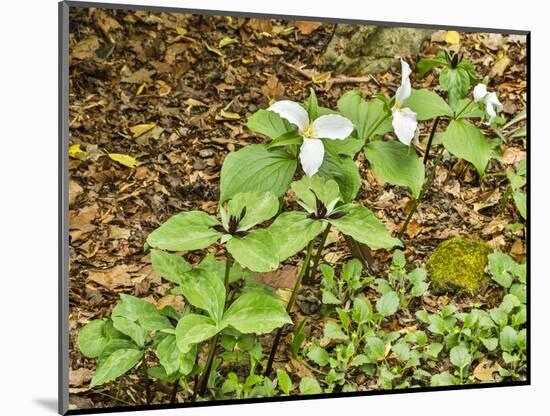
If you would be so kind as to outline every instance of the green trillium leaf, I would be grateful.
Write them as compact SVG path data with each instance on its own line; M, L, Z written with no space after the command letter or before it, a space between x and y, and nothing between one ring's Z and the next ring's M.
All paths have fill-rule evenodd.
M363 141L368 140L373 136L380 135L385 133L391 130L391 120L387 115L384 108L384 102L377 98L366 101L362 98L360 90L353 90L343 95L338 101L337 105L340 113L352 121L356 129L358 138Z
M413 89L409 98L403 103L403 107L408 107L417 114L417 120L421 121L430 119L441 116L453 117L454 113L450 106L446 103L444 99L435 92L425 89Z
M281 262L303 249L308 243L322 232L326 225L321 221L316 221L309 218L306 212L291 211L293 212L284 212L280 214L269 228L269 231L275 241L278 248L279 261Z
M104 329L108 321L103 319L99 320L93 320L88 323L80 330L78 338L78 346L82 354L87 357L92 358L99 357L109 341L109 338L105 335Z
M149 331L158 331L164 329L169 329L173 327L165 316L161 315L154 305L142 299L126 294L121 294L119 303L113 308L112 317L122 317L134 322L136 322L145 329Z
M385 181L393 185L405 186L409 188L415 199L419 197L425 178L425 172L423 163L417 155L414 149L397 141L374 141L366 144L364 149L365 154L375 173Z
M205 269L198 268L187 273L179 286L181 292L189 303L196 307L205 311L209 314L213 321L217 323L221 320L225 303L226 296L226 292L223 281L223 275L217 275Z
M342 156L337 160L327 153L326 153L318 173L321 176L327 179L333 179L338 185L343 202L350 202L355 198L360 188L361 180L358 169L353 159L349 157Z
M316 195L325 206L334 205L334 203L340 199L340 194L338 184L333 180L314 175L315 176L304 176L298 181L292 182L291 187L297 198L301 200L311 211L315 211L316 207Z
M474 165L479 175L483 176L486 167L491 156L491 148L480 129L464 119L452 120L449 124L443 136L443 144L448 151L455 156L462 158Z
M167 280L176 284L180 283L184 274L192 269L192 266L182 257L175 254L168 253L160 250L152 249L151 252L151 260L153 269L158 275Z
M205 248L217 241L221 236L220 232L215 231L212 227L220 224L215 218L202 211L191 211L187 212L182 212L173 216L151 233L147 239L148 245L154 248L158 248L173 251L185 251L201 249Z
M271 192L245 192L236 194L228 203L228 214L239 218L244 210L245 214L239 223L239 230L246 230L271 218L276 215L279 209L279 202L277 197Z
M263 134L273 139L276 139L288 133L296 130L296 127L291 124L281 117L275 112L261 109L248 118L247 127L254 132Z
M383 248L389 249L397 246L401 248L402 244L399 239L393 238L382 222L369 210L361 205L353 204L346 204L336 209L335 212L346 212L342 218L328 220L331 224L345 234L350 236L357 241L366 245L373 249Z
M235 236L228 241L226 245L227 250L235 259L239 263L243 266L255 272L266 272L275 270L279 264L279 252L276 241L266 229L257 229L250 232L244 237L239 237Z
M114 352L97 366L95 375L92 378L90 386L93 387L100 385L113 380L124 374L135 366L139 362L143 355L143 351L135 349L120 349Z
M180 319L176 328L176 342L179 349L182 353L186 353L190 351L193 345L200 343L211 338L224 328L222 327L218 327L212 319L206 316L190 313L188 313Z
M231 153L226 157L221 169L220 198L220 204L241 192L255 191L260 192L272 191L278 198L285 194L297 168L297 161L291 154L276 149L268 150L264 144L246 146L239 150Z
M268 333L277 328L292 322L286 311L277 298L272 296L266 296L262 291L253 290L243 294L232 303L225 313L223 319L224 326L229 325L243 333L252 333L259 334Z

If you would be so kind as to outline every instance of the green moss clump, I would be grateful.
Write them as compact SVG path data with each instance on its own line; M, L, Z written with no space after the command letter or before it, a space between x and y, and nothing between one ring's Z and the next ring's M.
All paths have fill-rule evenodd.
M449 292L454 293L462 293L473 295L484 287L489 283L490 279L485 270L488 263L487 256L493 251L486 244L459 237L454 237L439 244L438 247L434 250L426 264L426 268L428 272L428 276L431 281L431 286L435 293Z

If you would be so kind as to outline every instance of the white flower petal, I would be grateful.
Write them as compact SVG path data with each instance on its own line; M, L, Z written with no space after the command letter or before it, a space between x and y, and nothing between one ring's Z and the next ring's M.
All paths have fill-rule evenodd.
M400 105L411 95L411 83L409 77L412 71L407 63L401 58L401 63L402 77L401 84L396 93L396 103Z
M305 138L302 144L300 151L300 159L302 167L307 176L312 176L317 173L323 161L324 155L324 147L322 141L318 139L309 139Z
M474 102L478 102L484 99L487 94L487 89L486 85L482 83L478 83L474 88L473 92Z
M400 110L394 109L392 111L392 125L394 129L395 133L400 141L406 145L410 145L411 141L415 136L418 124L416 118L416 113L408 108L404 108Z
M494 120L496 116L495 108L491 102L487 101L486 104L486 110L487 114L489 117L489 123L492 123Z
M277 102L270 106L267 110L272 111L278 114L289 122L297 126L300 132L309 124L309 117L307 111L299 104L295 102L288 100L282 100Z
M492 104L495 109L499 112L503 110L503 107L497 96L495 92L491 92L489 93L488 93L485 99L488 104Z
M334 115L324 115L314 120L311 126L313 133L313 138L319 139L320 138L325 138L335 140L341 140L347 138L352 132L354 128L353 123L348 119L342 116L333 114Z

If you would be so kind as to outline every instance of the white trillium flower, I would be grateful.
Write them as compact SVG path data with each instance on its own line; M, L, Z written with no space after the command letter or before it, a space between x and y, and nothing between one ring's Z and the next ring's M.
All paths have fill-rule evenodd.
M486 85L482 83L476 85L473 91L474 101L476 102L480 102L486 106L486 111L489 117L489 123L493 122L496 116L496 112L502 111L503 107L497 97L495 92L488 92Z
M299 156L302 167L307 176L312 176L317 173L323 161L324 155L324 147L323 143L320 139L324 138L332 140L342 140L348 137L352 132L354 128L353 123L348 119L342 116L334 114L321 116L310 122L307 111L298 103L288 100L277 101L266 110L274 112L292 124L298 127L299 133L303 138Z
M403 108L402 106L405 100L410 97L412 90L411 83L409 77L412 71L407 63L402 58L401 60L402 77L400 86L397 90L395 98L395 103L392 109L392 125L398 140L409 146L412 140L418 137L418 131L417 114L409 108Z

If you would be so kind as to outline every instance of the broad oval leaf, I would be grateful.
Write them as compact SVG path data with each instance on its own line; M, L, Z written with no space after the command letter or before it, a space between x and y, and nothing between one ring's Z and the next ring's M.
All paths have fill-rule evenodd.
M123 317L133 322L136 322L145 329L149 331L155 331L172 328L172 326L167 317L161 315L154 305L142 299L126 294L121 294L119 303L115 307L112 312L112 317Z
M247 127L256 133L260 133L269 137L272 139L276 139L283 135L297 129L297 128L285 120L275 112L262 109L256 112L248 118Z
M184 280L180 283L179 288L181 292L189 303L198 308L207 312L216 323L220 321L222 316L226 297L226 292L222 277L208 270L201 268L197 268L186 274Z
M109 341L109 339L105 336L104 329L107 322L106 320L93 320L86 324L80 331L78 337L78 347L83 355L90 358L95 358L101 355L102 352L105 348Z
M184 258L178 255L165 252L160 250L152 249L151 252L151 261L153 269L158 275L167 280L176 284L180 283L185 273L190 271L192 268L191 264L187 262Z
M268 333L275 329L292 322L288 314L277 298L272 296L268 296L261 291L250 291L244 293L232 303L225 313L223 319L223 324L231 326L243 333L252 333L259 334Z
M372 99L368 101L363 100L360 90L354 90L344 94L338 101L337 105L340 113L352 121L357 131L357 137L363 141L370 139L373 136L383 134L391 129L391 124L385 122L390 120L384 109L384 103L379 99Z
M91 381L91 388L113 380L124 374L135 366L143 356L143 351L134 349L119 349L113 353L99 364L98 365L95 373Z
M200 211L190 211L188 212L182 212L173 216L150 234L147 239L148 246L173 251L185 251L201 249L207 247L217 241L222 235L211 227L220 224L216 219L204 212Z
M490 146L480 129L463 119L458 120L452 120L443 135L443 144L448 151L455 156L462 158L474 165L479 175L483 176L486 167L491 156L491 151Z
M397 246L403 246L400 240L391 236L391 235L382 222L369 210L365 207L355 204L347 204L338 208L335 212L345 212L344 216L338 219L332 219L328 221L343 233L350 236L359 242L367 245L373 249L383 248L388 249Z
M239 223L239 230L246 230L271 218L276 215L279 209L279 202L277 197L271 192L243 192L235 195L228 203L228 215L235 215L238 219L245 208L246 208L245 214L243 218Z
M190 351L192 345L197 344L210 338L217 334L222 328L217 326L215 322L207 316L189 313L180 318L176 328L176 342L179 349L182 353L186 353Z
M421 121L430 119L441 116L453 117L454 113L450 106L446 103L444 99L435 92L425 89L413 89L410 97L404 102L403 106L408 107L417 114L417 120Z
M148 331L137 323L126 318L121 316L113 316L112 320L114 326L117 330L131 338L139 347L144 347L145 343L148 333Z
M339 187L335 180L327 179L317 175L312 176L304 176L299 180L292 183L291 188L297 198L303 202L311 211L315 211L316 207L316 203L315 194L325 206L335 203L340 197Z
M268 231L264 229L258 229L250 232L244 237L239 237L235 236L226 243L226 248L239 264L255 272L266 272L275 270L279 264L279 252L277 243Z
M342 156L337 160L327 153L326 153L318 173L319 175L328 179L334 179L338 185L343 202L350 202L356 197L361 185L361 180L358 169L353 159L349 157Z
M180 366L180 357L181 353L177 347L176 341L176 337L173 335L168 335L159 343L156 349L155 353L158 358L160 363L166 371L167 375L170 375L178 371Z
M239 192L256 191L264 192L269 191L273 192L278 198L285 194L296 170L297 162L290 154L279 150L267 150L265 145L250 145L230 154L226 157L221 169L220 198L220 204L231 198Z
M278 253L279 261L281 262L300 251L313 239L321 233L325 226L322 221L315 221L309 218L307 213L303 212L293 211L291 212L284 212L278 216L269 228L269 232L276 242L278 249Z
M412 147L403 144L397 141L374 141L366 144L364 150L366 156L373 170L383 180L393 185L407 186L416 200L419 196L425 179L425 172L423 164Z
M457 68L445 67L440 74L439 78L439 82L443 90L447 91L450 105L454 110L457 106L459 100L465 97L470 87L470 76L468 71L466 68L458 67Z

